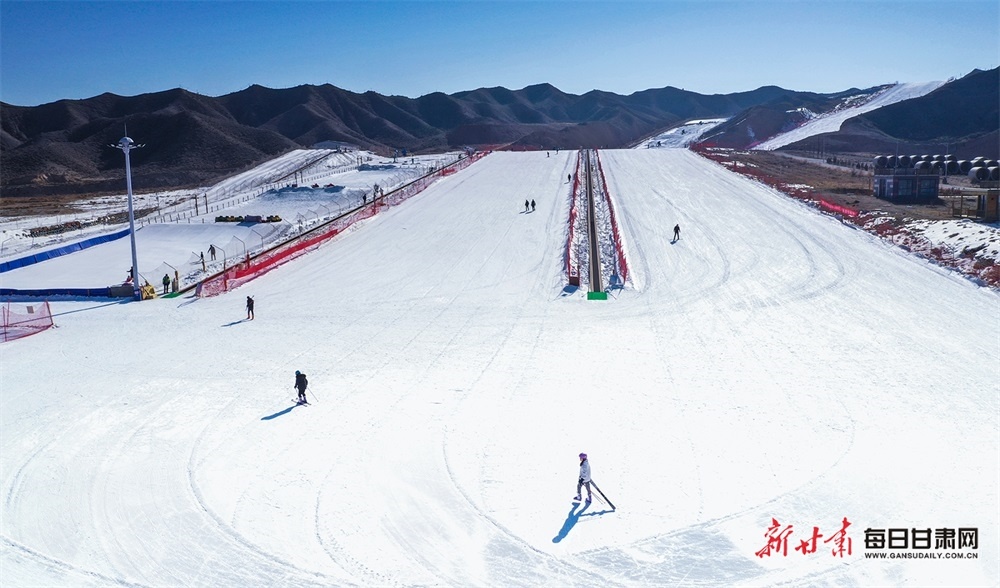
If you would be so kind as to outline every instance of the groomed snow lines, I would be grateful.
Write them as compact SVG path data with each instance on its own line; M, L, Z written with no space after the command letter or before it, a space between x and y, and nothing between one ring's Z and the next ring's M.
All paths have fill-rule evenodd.
M569 226L565 258L565 266L568 284L588 289L588 299L606 299L609 291L623 288L628 280L628 266L614 209L601 164L599 154L596 150L583 150L578 153L576 172L572 180Z
M375 198L371 201L289 240L201 281L196 288L196 297L207 297L227 292L256 278L281 265L315 249L357 222L374 216L383 209L400 204L411 197L421 192L440 178L453 174L483 157L488 152L478 152L467 156L463 156L455 162L433 171L403 186Z

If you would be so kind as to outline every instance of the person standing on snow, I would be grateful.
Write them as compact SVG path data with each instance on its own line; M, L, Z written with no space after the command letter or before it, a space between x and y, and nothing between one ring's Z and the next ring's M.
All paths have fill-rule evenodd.
M532 199L530 203L531 205L531 211L534 212L536 207L536 204L534 200Z
M168 294L170 283L171 282L170 278L168 274L165 274L162 280L163 290L163 295L164 295Z
M307 403L306 393L307 383L306 375L297 370L296 370L295 374L296 375L294 388L298 390L298 403Z
M591 471L589 462L586 453L579 453L580 465L580 470L577 488L577 493L573 500L580 501L582 496L581 491L582 487L586 487L588 494L585 502L589 504L592 500L591 481Z
M530 204L528 200L525 200L525 212L528 212Z
M674 241L678 241L680 236L680 229L679 224L676 224L673 230L674 232Z
M254 316L254 300L251 296L247 296L246 302L247 318L249 320L253 320Z

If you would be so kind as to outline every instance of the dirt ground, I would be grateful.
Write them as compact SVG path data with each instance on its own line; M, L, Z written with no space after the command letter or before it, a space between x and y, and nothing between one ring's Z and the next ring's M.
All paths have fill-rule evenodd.
M824 160L798 155L774 152L749 151L731 153L732 159L758 167L764 173L774 177L787 184L800 184L810 186L826 200L861 211L881 211L898 219L948 219L955 218L952 211L953 202L957 203L961 193L967 194L967 203L970 196L982 192L973 189L967 178L952 176L947 178L948 184L941 184L941 200L932 204L897 204L872 196L871 172L838 165L827 164Z
M82 196L63 196L7 197L0 198L0 216L15 217L51 216L77 214L83 212L82 208L78 207L77 203L89 199L88 195Z

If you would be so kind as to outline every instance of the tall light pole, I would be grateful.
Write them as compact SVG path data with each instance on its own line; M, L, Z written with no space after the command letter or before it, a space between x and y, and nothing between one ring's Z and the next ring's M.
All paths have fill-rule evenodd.
M125 157L129 223L131 247L132 269L133 296L135 300L141 300L140 288L138 282L139 280L135 236L134 217L132 185L130 167L130 150L143 147L142 143L138 145L130 138L126 136L120 140L118 144L111 146L122 150Z

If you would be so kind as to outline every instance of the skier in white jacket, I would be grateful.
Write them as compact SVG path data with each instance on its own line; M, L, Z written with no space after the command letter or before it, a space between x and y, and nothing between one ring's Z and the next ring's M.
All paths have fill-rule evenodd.
M591 471L589 462L586 453L579 453L580 463L580 471L577 489L577 493L574 499L580 501L582 496L581 491L582 487L586 487L588 494L586 501L588 503L592 502L591 479Z

